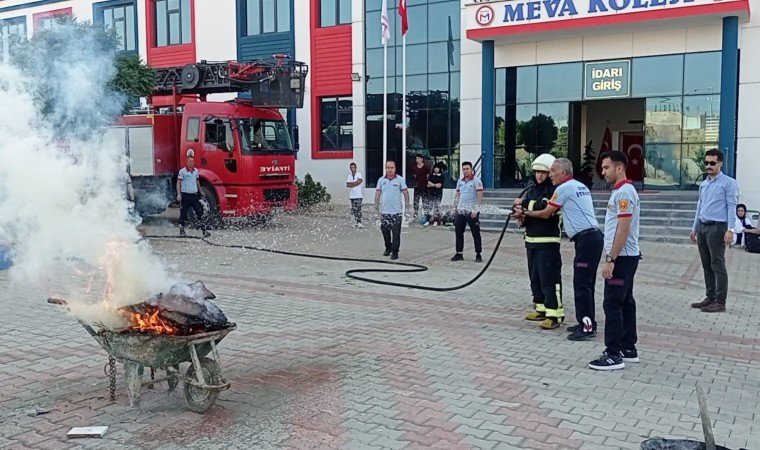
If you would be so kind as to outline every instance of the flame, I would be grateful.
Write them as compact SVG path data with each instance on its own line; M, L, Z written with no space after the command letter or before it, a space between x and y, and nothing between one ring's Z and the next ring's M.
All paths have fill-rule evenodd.
M178 330L165 322L160 316L160 312L158 308L150 308L154 311L143 313L127 313L132 325L132 328L142 331L152 331L161 334L177 334Z

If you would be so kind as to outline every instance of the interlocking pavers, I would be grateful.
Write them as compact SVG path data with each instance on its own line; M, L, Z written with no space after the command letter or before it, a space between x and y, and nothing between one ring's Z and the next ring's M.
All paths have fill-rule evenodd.
M734 249L727 250L731 285L727 314L705 315L688 307L705 294L695 246L646 243L637 281L641 362L616 373L593 373L584 366L603 349L602 335L592 342L570 343L564 330L542 331L522 318L530 303L523 248L518 236L507 235L490 271L466 291L438 293L378 286L347 279L342 273L360 264L282 256L209 247L199 242L152 241L157 253L191 279L202 279L218 295L218 303L239 328L220 345L224 374L233 384L206 416L186 411L181 392L166 393L165 383L144 392L139 409L128 408L120 368L116 402L109 402L103 371L106 355L74 320L43 301L57 286L24 287L8 283L8 272L0 272L0 284L8 285L0 303L5 315L4 346L0 351L0 445L18 448L122 448L127 449L232 448L293 449L471 448L637 448L647 437L701 438L701 426L693 387L700 382L706 390L718 443L750 448L760 440L758 396L760 392L760 332L757 326L760 258ZM378 258L381 241L377 229L355 230L330 218L287 217L264 229L214 232L215 241L353 257ZM380 275L376 278L438 286L456 285L475 275L482 266L471 262L449 263L454 239L449 229L405 228L400 260L430 265L429 272L401 275ZM65 440L69 426L106 425L112 427L103 439ZM572 319L571 245L563 244L566 315ZM602 278L597 279L597 311L603 331ZM32 418L23 412L36 406L51 411ZM491 249L497 236L485 235L484 246ZM150 232L177 232L148 224Z

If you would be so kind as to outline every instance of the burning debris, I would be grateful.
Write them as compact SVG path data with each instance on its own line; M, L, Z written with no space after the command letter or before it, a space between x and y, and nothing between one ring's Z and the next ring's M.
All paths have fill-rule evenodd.
M116 311L128 318L130 331L135 331L160 334L189 335L220 330L230 326L227 318L218 306L209 300L217 298L200 280L190 284L180 283L176 284L165 294L161 293L141 303L120 308Z

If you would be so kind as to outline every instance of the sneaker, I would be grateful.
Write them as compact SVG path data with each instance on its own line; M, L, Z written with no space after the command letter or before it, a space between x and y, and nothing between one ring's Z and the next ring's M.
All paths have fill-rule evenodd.
M186 236L187 236L185 229L181 227L179 231L179 236L183 237Z
M397 252L393 252L391 255L390 259L393 260L397 260L399 257Z
M464 259L462 254L460 253L456 253L451 259L451 261L461 261Z
M633 363L638 363L639 359L638 354L636 349L632 349L634 350L622 350L621 355L622 359L624 362Z
M383 252L383 256L387 256L391 255L391 251L390 250L386 250Z
M541 321L545 319L546 318L545 313L541 312L534 311L529 313L525 316L526 321L527 320L532 321Z
M572 333L574 333L582 330L582 326L580 324L578 325L570 326L567 328L567 332Z
M480 253L476 254L475 262L477 262L479 263L483 261L482 257Z
M434 227L438 227L436 226L440 225L436 222L434 222L433 225Z
M430 224L427 220L423 225L424 227L428 227Z
M726 310L726 305L722 303L714 302L700 309L702 311L700 312L711 313L716 313L725 312Z
M589 362L588 367L594 370L598 370L607 371L623 369L625 368L625 363L620 355L609 355L606 351L597 359Z
M585 332L579 329L570 334L568 337L568 340L575 341L581 341L591 339L596 337L596 332L594 331L589 332Z
M211 236L211 233L206 230L203 230L203 238L207 238Z
M548 330L555 329L559 327L560 327L561 323L559 319L553 318L547 318L544 320L539 324L540 328Z
M364 227L364 225L360 222L358 223L357 223L356 227L360 229L363 229Z
M698 309L700 309L705 307L713 303L715 301L714 300L706 298L703 301L691 304L691 308Z

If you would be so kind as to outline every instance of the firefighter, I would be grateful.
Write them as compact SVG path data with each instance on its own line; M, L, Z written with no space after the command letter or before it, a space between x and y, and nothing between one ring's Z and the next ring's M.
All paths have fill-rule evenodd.
M526 315L527 320L541 322L539 326L543 329L556 329L564 322L564 311L562 299L561 262L560 246L562 233L561 228L561 213L557 211L548 218L531 218L519 215L518 224L525 227L525 239L529 276L534 310ZM537 211L545 209L554 192L554 187L548 174L556 158L549 154L541 154L532 162L534 181L520 198L515 199L514 206L519 206L525 211Z

